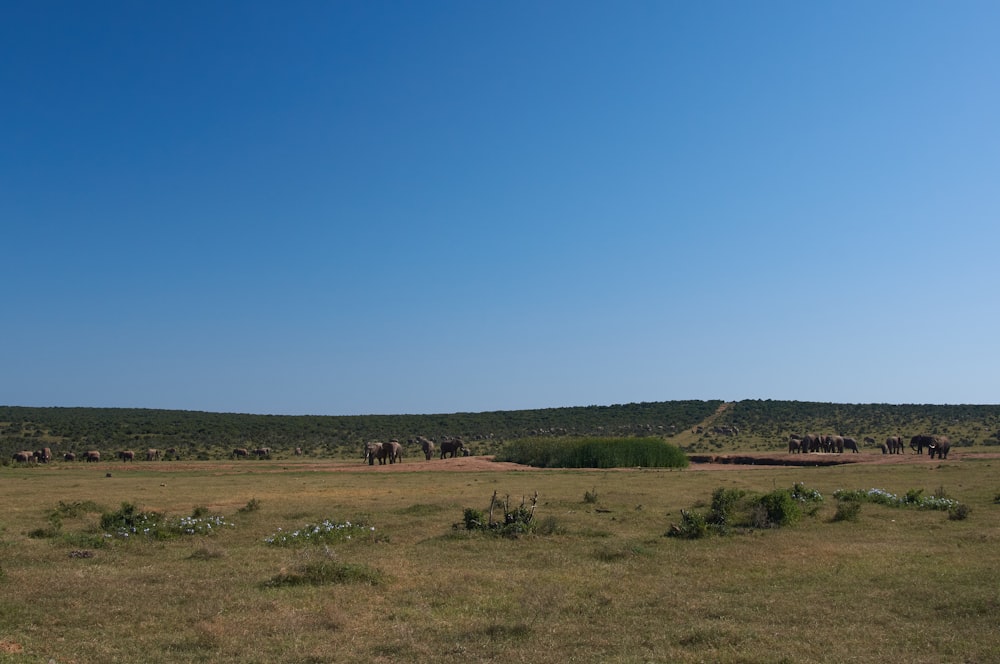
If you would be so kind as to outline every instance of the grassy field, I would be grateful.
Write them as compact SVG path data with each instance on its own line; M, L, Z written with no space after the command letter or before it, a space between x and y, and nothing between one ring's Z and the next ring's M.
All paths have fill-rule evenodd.
M715 470L440 470L463 459L385 467L315 461L75 464L0 469L0 662L269 662L630 662L1000 662L996 617L1000 608L1000 504L1000 460L966 454L938 463L859 464L817 468L732 467ZM767 492L801 483L825 495L819 511L791 527L692 540L664 536L684 509L705 509L717 487ZM215 515L225 520L212 535L180 535L169 539L107 538L99 531L100 515L118 512L123 503L172 516ZM902 494L914 490L947 495L972 508L966 520L950 520L947 512L864 504L857 520L835 521L834 490L871 488ZM494 492L516 503L537 493L537 534L511 540L457 529L468 506L485 511ZM349 540L275 547L264 539L325 521L364 523Z

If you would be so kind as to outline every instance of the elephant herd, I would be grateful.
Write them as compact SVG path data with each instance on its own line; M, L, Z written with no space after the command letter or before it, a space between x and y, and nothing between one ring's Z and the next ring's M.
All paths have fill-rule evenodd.
M854 438L835 435L822 435L808 434L804 435L792 434L789 440L788 449L789 453L816 453L820 452L833 453L842 453L846 450L850 450L855 453L859 452L858 442Z
M789 439L788 446L789 453L843 453L846 449L858 453L858 445L855 439L841 436L808 434L804 435L792 434ZM950 442L947 436L920 434L911 438L909 447L918 454L923 454L923 449L927 447L930 458L946 459L950 448ZM883 454L903 454L905 441L901 436L889 436L879 447ZM866 437L864 441L874 443L874 438Z
M440 441L439 445L432 440L423 436L418 436L407 441L409 444L419 446L426 461L431 461L436 451L439 453L440 459L455 458L460 452L463 456L467 456L471 453L460 438L446 438ZM374 442L366 443L363 450L363 459L370 465L374 465L376 459L380 465L402 462L403 446L398 440L394 439L386 443Z
M34 452L30 451L15 452L12 456L12 460L16 463L48 463L52 461L53 455L49 447ZM146 451L145 455L146 461L157 461L165 456L178 458L177 451L174 447L161 452L159 449L151 448ZM97 450L87 450L79 455L81 461L89 462L101 462L101 452ZM120 450L116 453L116 457L124 462L132 462L138 457L134 450ZM78 456L75 452L64 452L63 460L69 462L76 461Z

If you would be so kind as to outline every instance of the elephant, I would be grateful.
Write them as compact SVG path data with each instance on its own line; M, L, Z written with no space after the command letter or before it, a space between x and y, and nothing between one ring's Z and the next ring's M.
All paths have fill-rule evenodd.
M71 452L68 452L64 454L64 460L68 462L70 462L75 461L76 457L75 453Z
M33 454L37 462L42 463L49 463L52 458L52 453L50 448L47 447L40 450L35 451Z
M944 436L932 436L933 440L927 444L929 456L933 459L936 453L939 459L946 459L949 451L950 451L950 440Z
M384 464L386 456L383 448L383 444L378 442L370 442L365 445L364 452L364 460L368 462L369 465L374 465L375 460L377 459L380 465Z
M844 449L844 437L837 435L827 436L827 442L825 446L827 452L843 453Z
M16 452L12 455L12 461L19 463L31 463L35 461L35 457L33 452L29 451L22 451Z
M169 448L165 451L165 455L167 459L171 459L178 460L179 456L177 448Z
M841 452L845 449L851 450L854 453L859 453L858 445L856 440L850 437L844 437L842 440L842 445Z
M303 455L303 451L301 447L296 447L294 450L294 455L297 456L301 456Z
M873 447L876 443L876 441L873 437L867 436L863 438L863 444L868 445L873 445Z
M160 453L158 449L151 448L146 451L146 457L147 461L152 461L160 459Z
M902 436L888 436L884 445L887 447L890 454L902 454L904 449Z
M802 445L803 441L797 438L790 438L788 445L788 453L801 453L802 449Z
M101 455L100 451L96 450L90 450L85 453L85 461L89 463L92 462L101 462Z
M410 442L419 444L427 462L431 460L436 449L435 444L432 440L422 436L418 436L416 439L412 439Z
M244 458L248 457L249 453L246 448L234 448L231 457L236 458Z
M884 443L879 446L883 455L888 454L889 450L888 446Z
M397 440L393 439L387 443L383 443L383 452L388 458L389 463L393 464L397 462L402 462L402 446Z
M118 452L118 457L124 462L130 462L134 461L135 455L134 451L130 450L123 450Z
M801 439L800 448L802 453L809 453L818 451L820 443L819 442L820 437L814 434L807 434Z
M929 448L934 445L934 449L942 448L946 445L951 449L951 441L949 441L947 436L932 436L925 434L918 434L910 439L910 449L919 454L923 454L925 447ZM933 457L934 453L930 451L930 455ZM947 450L945 454L947 457Z
M463 453L463 456L467 456L463 441L459 438L442 441L440 445L440 459L446 459L449 455L454 459L460 449Z
M265 458L270 459L270 448L265 447L255 448L254 453L258 459L263 459Z

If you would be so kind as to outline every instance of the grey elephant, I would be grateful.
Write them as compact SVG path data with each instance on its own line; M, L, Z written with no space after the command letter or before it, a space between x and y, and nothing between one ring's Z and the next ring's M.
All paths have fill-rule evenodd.
M801 453L803 441L799 438L791 437L788 443L788 453Z
M935 435L919 434L912 437L910 443L910 448L919 454L923 454L923 448L927 447L932 458L936 452L939 454L939 458L946 458L947 452L950 448L950 441L947 436ZM940 456L943 452L944 456Z
M383 444L383 450L388 459L389 463L392 464L402 461L402 445L396 440L392 440Z
M460 450L466 457L464 443L459 437L454 439L442 441L440 445L440 459L446 459L450 455L453 459Z
M854 453L859 453L858 444L856 440L850 437L844 437L842 440L842 444L841 451L846 450L850 450Z
M819 451L820 445L821 445L820 436L813 434L807 434L802 438L801 445L801 451L804 453L815 452Z
M364 460L370 465L374 465L375 460L377 459L380 465L385 464L385 455L382 443L372 441L366 444L364 448Z
M426 460L430 462L435 452L435 443L431 440L423 436L417 436L417 438L410 441L411 443L419 444Z
M29 451L21 451L15 452L12 456L12 461L19 463L30 463L35 461L35 457L33 452Z
M887 447L890 454L902 454L904 449L902 436L888 436L884 445Z
M939 459L946 459L950 449L950 440L944 436L933 436L931 441L927 444L929 457L933 459L936 453Z

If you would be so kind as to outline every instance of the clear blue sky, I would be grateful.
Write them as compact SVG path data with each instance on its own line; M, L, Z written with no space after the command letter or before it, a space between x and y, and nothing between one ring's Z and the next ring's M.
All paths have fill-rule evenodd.
M0 284L0 405L138 407L281 414L447 413L688 399L784 399L862 403L997 403L1000 399L1000 124L1000 4L994 1L658 2L84 2L12 0L0 4Z

